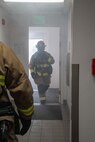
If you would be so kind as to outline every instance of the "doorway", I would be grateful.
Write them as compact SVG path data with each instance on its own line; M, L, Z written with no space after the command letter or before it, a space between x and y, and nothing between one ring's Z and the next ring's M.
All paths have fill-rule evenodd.
M47 104L58 104L60 103L59 84L59 34L60 30L59 27L30 27L29 30L29 51L28 49L29 53L29 63L31 58L31 56L38 50L35 47L37 43L39 40L43 40L45 42L46 46L46 51L48 52L54 57L55 61L54 65L53 66L53 73L51 79L51 83L47 93ZM37 87L34 81L31 76L30 71L29 72L29 78L32 84L34 92L34 102L35 104L39 104L40 102L39 98L38 93Z

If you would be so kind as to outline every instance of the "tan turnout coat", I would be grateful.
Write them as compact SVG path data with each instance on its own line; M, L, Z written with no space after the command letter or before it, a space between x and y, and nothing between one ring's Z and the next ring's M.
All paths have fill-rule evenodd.
M19 60L14 53L11 48L7 47L6 45L1 42L0 43L0 85L2 86L6 86L9 91L11 96L12 96L17 107L19 113L23 118L30 119L32 118L33 110L34 112L33 100L32 93L33 95L33 90L30 82L22 64ZM8 97L6 95L4 96L0 96L0 103L3 99L3 101L8 101Z

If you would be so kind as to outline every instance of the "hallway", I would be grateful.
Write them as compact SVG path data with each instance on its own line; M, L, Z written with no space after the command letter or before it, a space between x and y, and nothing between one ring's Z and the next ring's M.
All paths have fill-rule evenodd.
M60 95L57 89L49 89L46 94L46 103L45 105L41 105L40 102L37 89L36 91L35 89L33 96L34 100L34 109L35 109L34 116L32 121L31 126L27 134L22 137L23 136L18 136L20 142L53 142L69 142L70 140L70 121L69 110L67 104L66 105L65 101L63 105L60 105L59 101L59 97ZM36 107L38 107L38 111L36 108ZM42 110L40 109L41 107L43 108ZM47 107L51 107L49 108L47 110ZM54 107L55 109L52 108ZM31 78L30 79L31 81ZM35 115L36 114L38 115Z
M32 124L31 127L26 135L22 137L23 136L18 136L20 142L54 142L52 141L57 142L69 142L69 137L70 139L69 132L70 128L69 123L70 123L69 118L69 114L68 110L67 105L63 104L61 108L62 108L62 112L63 120L32 120Z
M28 60L29 38L29 27L56 27L60 28L59 56L59 86L53 86L50 88L59 88L60 94L61 94L60 101L62 105L61 108L62 108L63 120L32 120L32 125L30 131L25 136L21 137L19 135L20 142L81 142L95 142L95 0L64 0L64 4L60 3L55 4L47 3L48 4L43 3L39 4L39 3L34 4L26 3L7 3L2 0L0 0L0 40L6 44L11 48L12 48L21 61L25 68L27 75L28 75L29 64ZM49 37L50 41L49 48L52 49L52 39L55 39L55 34L51 34ZM36 38L43 38L39 35L39 31ZM55 44L53 52L57 53L56 51ZM57 83L58 81L55 77L54 83ZM67 103L65 106L63 103L64 99ZM44 38L47 45L48 39ZM52 103L51 99L48 99L49 103ZM70 118L68 112L68 107L70 112ZM54 73L58 70L55 68ZM38 99L36 103L40 103ZM38 97L37 94L33 97ZM70 130L70 136L68 135ZM44 32L41 33L44 35Z

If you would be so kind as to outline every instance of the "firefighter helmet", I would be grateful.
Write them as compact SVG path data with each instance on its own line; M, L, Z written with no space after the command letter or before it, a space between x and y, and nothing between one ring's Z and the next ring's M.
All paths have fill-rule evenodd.
M44 42L44 41L41 40L40 42L39 40L36 46L38 49L39 50L41 50L45 48L46 46Z

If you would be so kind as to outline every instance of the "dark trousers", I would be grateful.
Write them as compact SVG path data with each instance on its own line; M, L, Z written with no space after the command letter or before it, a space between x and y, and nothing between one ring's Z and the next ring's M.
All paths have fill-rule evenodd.
M49 86L50 85L46 85L40 84L42 85L38 85L38 90L39 94L43 94L48 90Z
M49 86L50 85L44 85L40 84L42 85L38 85L38 88L39 96L41 104L44 104L46 101L46 97L45 92L48 90Z

